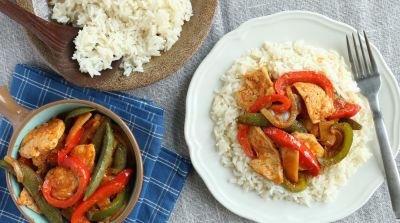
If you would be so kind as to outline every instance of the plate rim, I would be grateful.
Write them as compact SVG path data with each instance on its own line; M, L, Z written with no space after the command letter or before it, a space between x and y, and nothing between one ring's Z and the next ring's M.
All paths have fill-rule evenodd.
M207 70L206 66L209 62L211 55L216 54L216 53L224 42L230 40L230 38L241 38L241 35L246 35L246 29L250 29L252 25L255 25L259 22L265 22L269 20L276 20L288 18L294 19L295 18L310 19L328 27L337 30L343 31L343 29L347 29L355 34L356 29L349 25L320 14L314 12L299 10L292 10L290 11L285 11L265 16L254 18L247 21L242 24L237 28L226 34L217 42L213 48L201 63L194 74L188 89L186 100L186 110L184 131L186 143L187 143L192 163L197 172L200 176L213 196L219 203L232 212L242 217L253 220L259 221L261 220L251 215L242 213L231 206L231 202L225 199L224 196L214 189L211 181L205 177L207 171L200 167L200 162L195 154L199 152L199 147L191 138L193 129L191 125L193 118L190 111L196 108L197 105L192 103L191 100L196 94L195 88L201 77L201 73ZM377 178L368 187L368 195L363 196L365 199L359 199L343 212L332 217L328 216L326 220L331 221L341 219L351 214L363 206L371 197L383 182L383 178ZM388 75L382 75L388 82L390 90L400 95L400 90L392 71L391 71L379 50L372 44L373 51L379 58ZM394 157L399 153L400 146L394 148ZM395 122L398 123L400 116L395 116ZM399 140L395 139L394 145L399 145ZM399 108L399 104L396 104L397 111ZM380 156L378 160L379 163ZM362 193L366 194L367 192Z

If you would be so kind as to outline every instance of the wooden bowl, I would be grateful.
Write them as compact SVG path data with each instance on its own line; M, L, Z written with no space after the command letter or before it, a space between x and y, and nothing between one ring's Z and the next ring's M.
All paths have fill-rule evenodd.
M217 4L217 0L192 0L193 15L190 21L185 23L179 39L169 51L163 52L161 56L152 58L150 62L144 65L144 73L133 72L129 77L123 75L123 71L119 69L114 75L104 76L99 76L92 78L87 74L72 75L67 73L61 73L57 70L51 54L46 45L29 32L25 31L29 40L33 46L48 65L67 80L81 87L88 87L103 90L128 90L148 85L164 78L178 70L197 50L207 35L211 26ZM17 0L17 4L34 13L33 0Z
M128 158L130 166L134 171L129 184L132 185L132 190L129 191L128 201L125 208L117 218L111 222L123 222L132 211L139 197L141 191L143 180L143 168L140 150L135 138L129 128L120 117L110 110L98 104L89 101L81 100L62 100L47 104L33 111L29 111L15 102L9 94L6 87L0 85L0 113L7 117L13 127L13 132L7 152L7 155L13 158L17 158L20 143L27 133L35 127L49 120L59 114L80 107L93 107L100 113L108 117L122 129L126 140L130 144L128 150ZM22 189L22 185L16 181L14 176L7 172L6 177L7 186L10 192L12 198L17 207L26 219L32 223L41 222L48 222L44 216L36 213L24 206L18 205L17 201L19 194Z

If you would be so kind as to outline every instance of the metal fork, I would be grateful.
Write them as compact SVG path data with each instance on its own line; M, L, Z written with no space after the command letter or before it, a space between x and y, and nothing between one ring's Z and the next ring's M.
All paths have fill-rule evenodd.
M393 210L397 219L400 219L400 182L399 175L389 142L387 132L385 127L380 109L378 97L378 93L381 86L381 82L380 75L377 68L366 33L364 31L365 44L361 41L361 37L359 33L356 34L357 38L352 33L351 42L346 34L346 39L349 59L351 64L352 73L354 78L362 92L368 99L373 115L376 133L378 137L379 144L384 167L388 187Z

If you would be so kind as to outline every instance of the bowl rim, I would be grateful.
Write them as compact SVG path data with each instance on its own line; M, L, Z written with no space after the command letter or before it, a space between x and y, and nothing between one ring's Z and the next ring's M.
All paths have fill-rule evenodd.
M17 139L21 132L28 122L32 120L35 116L41 112L46 110L52 107L63 104L81 104L96 108L97 109L118 124L118 125L126 135L130 142L132 147L133 153L136 163L136 168L134 171L136 174L136 185L129 200L125 209L113 222L121 222L126 219L133 209L139 198L141 192L143 181L143 166L141 154L139 147L135 138L132 132L123 120L119 116L109 109L97 103L85 100L75 99L67 99L63 100L52 102L42 106L29 112L27 116L23 118L23 121L14 129L12 135L7 151L7 155L11 156L14 147ZM17 207L23 216L30 222L35 223L35 220L25 213L21 206L17 202L17 197L11 183L11 174L6 170L6 177L7 187L10 193L12 199L14 203Z

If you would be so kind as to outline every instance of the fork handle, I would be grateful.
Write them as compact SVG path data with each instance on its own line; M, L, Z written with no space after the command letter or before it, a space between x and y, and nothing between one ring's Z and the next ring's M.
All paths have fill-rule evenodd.
M392 205L393 210L397 219L400 219L400 179L399 174L391 148L388 137L387 132L383 120L382 114L379 107L379 102L377 96L373 99L375 100L370 100L372 112L373 112L373 117L375 125L375 128L379 143L383 164L386 177L387 183Z

